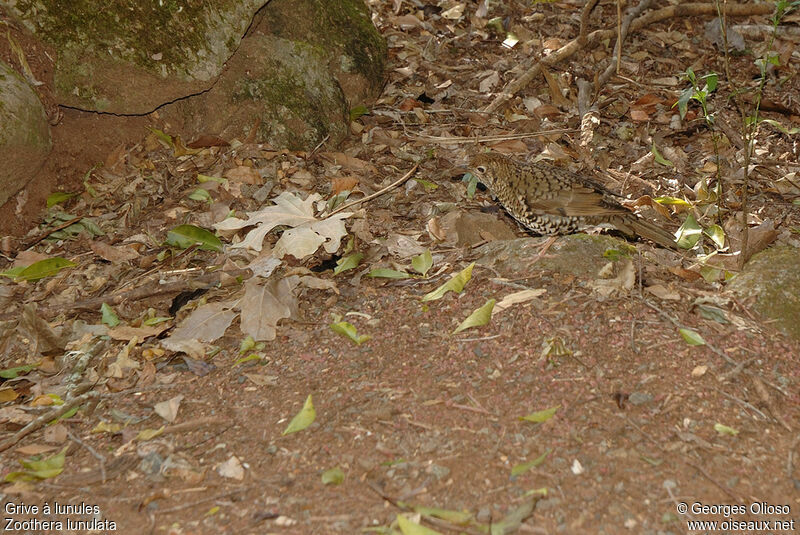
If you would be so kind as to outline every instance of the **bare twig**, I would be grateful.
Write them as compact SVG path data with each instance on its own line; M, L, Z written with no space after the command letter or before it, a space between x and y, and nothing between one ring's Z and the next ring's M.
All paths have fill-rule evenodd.
M43 427L49 422L62 416L76 407L91 399L99 396L99 393L95 391L89 391L71 400L60 406L41 415L34 420L30 422L24 427L2 442L0 442L0 452L4 451L17 443L23 438L29 434Z
M328 217L358 204L363 203L382 195L394 188L398 187L412 176L419 166L419 164L415 164L410 171L409 171L402 177L388 186L372 194L357 200L352 201L334 210L328 214Z
M71 219L52 228L47 229L42 233L28 242L24 244L20 247L20 250L25 250L29 249L54 233L70 226L75 223L79 222L84 216L79 216Z
M465 137L453 136L433 136L425 134L408 134L410 137L422 140L449 144L464 143L474 144L475 143L501 141L521 139L525 139L533 137L548 137L557 134L567 134L576 132L576 129L554 129L541 131L512 134L505 134L482 136Z
M152 511L156 514L161 515L175 512L191 508L210 501L214 501L250 490L254 486L249 486L243 487L237 489L212 496L205 497L195 501L168 508Z
M650 7L652 0L641 0L639 4L634 8L630 9L623 21L619 11L621 8L620 2L617 3L618 11L618 33L617 42L615 46L615 57L605 70L599 77L596 84L596 91L606 84L613 74L619 74L622 51L622 45L627 37L630 26L634 19L639 16Z
M68 429L67 433L70 439L78 444L85 449L100 462L101 480L104 484L107 480L106 467L105 469L106 462L106 458L91 447L70 431Z
M587 1L582 10L581 17L579 36L578 38L580 42L585 43L588 30L588 21L592 11L593 11L599 0L587 0Z

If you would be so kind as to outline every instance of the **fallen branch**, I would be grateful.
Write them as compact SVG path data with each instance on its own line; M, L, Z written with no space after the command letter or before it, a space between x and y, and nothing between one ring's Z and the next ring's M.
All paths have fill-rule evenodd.
M100 306L104 303L113 306L125 302L134 301L155 296L211 287L218 285L224 287L233 284L240 277L249 277L252 273L248 268L228 271L220 270L204 274L192 279L182 279L171 283L163 284L158 284L158 278L150 283L128 290L118 292L114 294L87 299L69 304L45 307L39 308L39 313L46 318L53 317L60 313L75 310L85 310L98 311Z

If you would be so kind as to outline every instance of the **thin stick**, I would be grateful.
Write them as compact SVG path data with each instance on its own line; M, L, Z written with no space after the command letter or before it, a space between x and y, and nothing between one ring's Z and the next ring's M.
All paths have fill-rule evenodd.
M619 75L621 63L622 45L628 35L630 26L634 19L639 16L650 7L652 0L642 0L639 4L630 10L623 21L621 9L621 1L617 2L618 16L618 33L617 42L615 46L615 61L612 61L606 69L600 76L596 84L596 91L606 84L613 74Z
M434 136L426 134L420 134L408 133L409 136L418 139L451 144L462 143L474 143L523 139L534 137L542 137L551 136L554 134L567 134L576 132L576 129L553 129L534 132L523 133L465 137L455 136Z
M78 444L88 451L94 457L99 460L100 466L101 478L103 484L107 481L106 466L106 459L103 455L98 453L95 449L91 447L70 431L68 429L67 433L70 439Z
M622 27L622 0L617 0L617 35L616 58L616 73L619 74L621 69L621 63L622 43L624 37Z
M99 393L95 391L90 391L71 400L53 410L47 412L41 415L7 439L0 443L0 452L4 451L19 442L22 438L44 426L49 422L62 416L74 408L82 404L86 401L99 396Z
M597 4L599 0L587 0L587 1L582 10L580 26L579 37L580 42L585 43L588 30L588 24L591 13Z
M368 201L380 196L394 188L399 186L409 179L420 165L417 163L402 177L388 186L372 194L360 199L348 203L332 211L328 216L329 217L352 206Z
M722 351L706 341L704 346L722 358L732 366L744 368L744 364L741 363L730 357ZM681 324L675 319L655 305L649 302L646 298L640 297L641 302L658 313L678 328L682 328ZM784 396L788 397L788 393L781 387L765 379L756 373L745 370L744 372L749 375L760 380L765 384L780 392Z
M700 466L683 458L676 456L675 459L679 462L696 470L708 480L724 492L735 501L741 502L741 498L711 477L711 475ZM643 429L632 420L629 416L625 415L624 417L627 422L644 436L658 448L662 453L667 454L668 452L660 443L645 433Z
M237 489L212 496L199 499L199 500L160 510L155 510L153 514L164 514L171 513L191 508L206 502L213 501L224 498L250 490L254 486L248 486Z

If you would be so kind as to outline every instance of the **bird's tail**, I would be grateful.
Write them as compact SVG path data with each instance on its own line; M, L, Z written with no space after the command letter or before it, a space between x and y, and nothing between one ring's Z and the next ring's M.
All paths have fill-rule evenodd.
M649 222L634 215L624 217L620 225L615 225L620 230L626 233L637 235L650 240L663 247L673 249L679 249L673 235L661 227Z

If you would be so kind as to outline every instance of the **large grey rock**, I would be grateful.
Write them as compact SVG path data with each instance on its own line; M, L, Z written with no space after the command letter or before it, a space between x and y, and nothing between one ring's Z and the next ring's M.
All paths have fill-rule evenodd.
M542 258L536 260L539 250L544 238L532 238L528 237L490 242L476 249L476 253L482 256L476 264L492 267L503 277L513 278L527 275L534 271L550 271L568 274L586 278L595 278L600 270L609 262L607 251L614 250L622 254L635 254L635 248L625 241L608 235L573 234L559 237Z
M753 300L753 308L762 315L775 321L774 325L787 334L800 340L800 268L800 250L790 246L776 246L763 251L753 256L746 264L743 271L730 281L728 289L740 298Z
M0 205L25 186L41 166L51 150L51 140L49 127L42 103L27 82L6 64L0 61L0 162Z
M255 141L292 149L312 148L327 136L335 145L347 135L348 126L346 101L338 84L325 67L325 54L319 49L269 35L257 34L244 40L238 52L230 61L224 77L207 93L173 104L161 114L188 138L197 133L212 133L228 139L235 138L244 139L253 127L257 127ZM208 113L215 109L220 113Z
M208 0L201 2L118 0L110 4L96 0L65 2L58 0L0 0L0 7L19 20L45 48L55 51L53 91L57 104L81 109L125 115L146 114L157 109L175 131L188 139L198 134L213 134L242 139L258 124L254 141L270 143L276 147L311 148L327 137L332 146L343 140L349 129L349 109L378 95L384 82L386 44L372 23L363 0Z
M351 108L375 96L380 92L385 81L386 43L372 23L369 12L362 0L273 0L258 14L264 18L257 23L256 32L274 36L299 43L303 43L324 51L328 69L338 82Z
M68 2L57 0L9 0L1 2L39 39L53 47L58 53L54 66L55 95L60 104L87 110L124 114L144 114L167 102L208 89L222 71L225 63L237 48L256 11L264 4L266 0L208 0L201 2L118 0L112 3L95 0Z
M256 126L254 141L294 149L310 149L326 138L334 147L348 134L349 109L379 94L383 84L386 44L373 25L362 0L273 0L255 17L253 25L217 83L206 93L169 105L162 115L187 137L200 133L209 133L228 138L244 138ZM218 109L221 113L208 113Z

